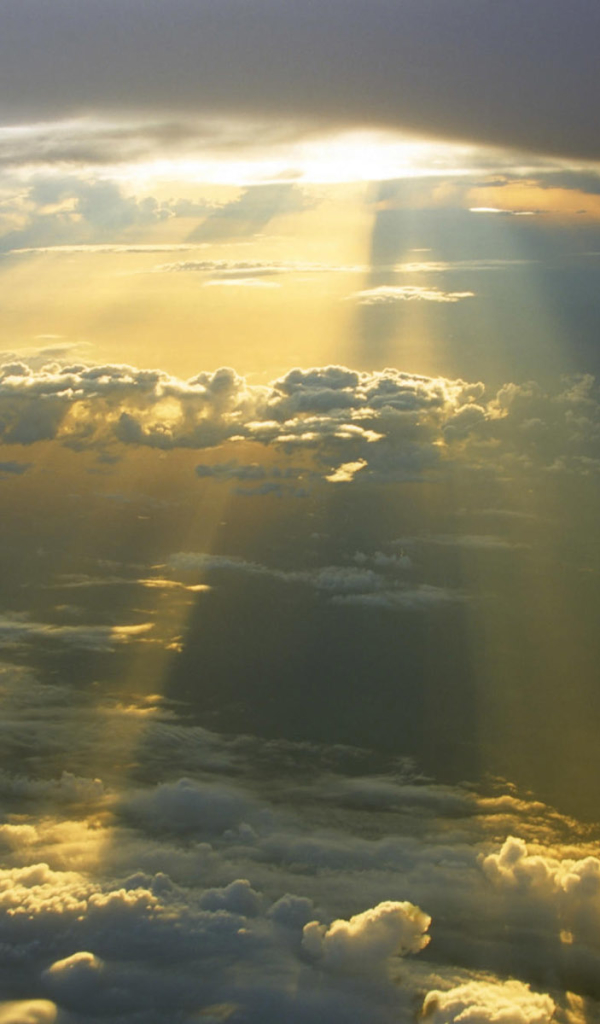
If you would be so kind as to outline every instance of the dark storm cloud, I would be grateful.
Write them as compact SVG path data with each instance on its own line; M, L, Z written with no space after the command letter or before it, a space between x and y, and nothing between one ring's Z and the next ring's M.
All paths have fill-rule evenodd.
M600 32L600 8L595 0L452 0L328 0L327 4L286 0L176 0L167 5L160 0L107 0L83 3L78 0L8 0L2 6L0 41L0 117L8 123L54 120L82 114L197 115L268 117L347 125L379 126L597 159L600 154L596 124L600 84L597 73L597 39Z

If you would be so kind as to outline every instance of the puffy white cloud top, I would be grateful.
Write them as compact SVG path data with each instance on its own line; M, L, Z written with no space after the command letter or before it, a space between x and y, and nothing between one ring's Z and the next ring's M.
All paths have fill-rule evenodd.
M426 997L423 1007L423 1016L434 1024L453 1024L460 1021L466 1024L546 1024L553 1016L555 1005L549 995L532 992L529 986L516 980L510 980L503 983L480 981L472 981L447 991L430 991Z
M529 853L527 845L524 840L511 836L506 839L499 852L488 855L482 859L483 871L496 884L566 893L575 896L597 897L600 893L600 859L595 856L589 856L578 859L569 858L559 859L546 853Z
M328 928L314 920L304 926L302 945L308 954L321 960L324 967L332 970L353 971L368 971L381 968L389 957L419 952L430 942L430 936L426 934L432 919L418 907L409 902L398 902L386 901L347 920L337 919Z

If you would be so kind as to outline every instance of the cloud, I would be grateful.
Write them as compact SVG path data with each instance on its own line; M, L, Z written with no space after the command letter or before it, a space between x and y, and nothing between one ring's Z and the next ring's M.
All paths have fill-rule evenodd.
M181 591L195 593L210 589L204 585L187 585L175 580L152 576L145 578L132 578L108 575L93 577L80 574L62 574L56 582L48 585L49 589L89 589L99 587L139 587L150 590Z
M129 625L101 626L97 625L63 626L32 621L20 613L5 613L0 616L0 648L18 648L24 645L40 643L60 644L77 649L98 652L113 652L116 646L129 644L143 638L153 627L152 623Z
M411 586L394 578L394 574L407 568L405 560L392 557L374 559L375 568L360 566L325 566L308 570L284 570L230 556L197 552L180 552L169 556L168 567L176 573L213 574L239 574L257 578L268 579L285 585L308 586L337 606L353 605L376 609L424 611L465 600L465 595L461 591L425 584Z
M226 787L205 785L183 778L174 783L162 783L152 793L142 792L127 799L122 809L136 819L140 819L153 828L166 829L179 833L193 832L220 835L227 829L236 828L247 818L256 818L256 811L242 793Z
M591 375L575 377L551 385L509 383L488 395L483 383L410 374L393 368L372 372L359 372L340 366L296 368L267 385L252 385L227 367L182 380L160 370L144 370L129 366L50 363L34 370L25 359L0 366L0 440L8 444L32 445L39 441L56 440L73 449L109 452L121 444L163 449L186 448L200 450L247 442L275 450L286 459L303 452L307 480L332 485L343 479L355 486L378 482L410 481L444 475L451 467L489 473L492 447L497 471L512 479L533 473L572 474L591 477L600 472L600 405L597 386ZM231 471L203 470L198 475L237 479L231 458ZM282 485L287 470L284 466L281 479L273 468L267 483Z
M89 952L81 951L53 963L44 971L42 976L48 987L54 991L58 998L62 1001L74 997L87 999L94 999L94 990L98 988L100 977L104 969L104 963L100 958Z
M254 890L246 879L238 879L223 888L206 889L200 900L200 908L216 912L222 910L248 917L255 917L260 913L262 906L261 895ZM276 917L281 916L281 910L276 913Z
M124 253L141 254L150 254L172 252L187 252L200 247L187 244L159 244L95 243L91 242L71 245L59 245L37 246L26 248L17 248L9 250L8 255L16 255L37 253L42 254L70 255L75 254L120 254ZM69 346L73 348L77 346Z
M343 463L331 474L324 477L327 481L333 483L342 483L351 482L355 476L368 462L364 459L359 459L353 462Z
M216 274L222 279L231 278L236 279L246 277L277 276L287 274L363 274L369 271L369 266L357 264L328 264L298 260L294 261L286 260L265 261L255 260L242 261L238 260L213 259L197 260L188 259L156 265L152 271L156 273L183 273ZM385 269L406 271L406 267L400 265L398 268L390 267ZM432 267L441 267L442 265L432 264ZM419 265L414 264L415 268L423 269Z
M387 305L405 301L422 301L438 303L456 303L466 298L474 298L474 292L447 292L431 287L404 285L400 286L392 285L379 285L354 293L350 298L355 300L362 305Z
M313 921L304 926L302 946L309 955L320 960L326 969L334 970L367 972L380 969L389 957L419 952L431 939L426 933L431 921L430 917L411 903L386 901L374 908L354 916L348 921L338 919L327 927Z
M48 1000L42 999L29 999L0 1002L0 1024L53 1024L57 1016L58 1008L55 1004Z
M103 180L92 180L74 175L38 175L23 196L19 194L19 226L2 234L0 243L2 252L24 253L34 251L56 251L58 246L68 246L61 251L81 251L81 247L91 243L114 242L130 228L141 229L169 218L172 214L170 209L150 196L142 199L129 195L115 182ZM108 251L115 251L111 245Z
M41 369L53 361L64 361L79 357L84 357L88 344L81 342L70 343L58 336L39 335L36 340L46 343L35 346L27 346L17 350L0 350L0 365L15 364L23 361L30 369L35 370Z
M122 108L114 111L114 118L82 117L56 121L41 121L1 127L0 132L0 166L7 171L32 170L54 168L59 171L118 166L122 164L154 159L158 156L177 159L189 157L197 159L199 150L217 158L230 155L233 151L253 157L264 143L276 147L297 136L297 129L293 132L289 125L253 124L184 116L180 118L124 117ZM169 201L168 206L175 217L205 217L214 205L208 201L181 199ZM259 132L261 143L256 144Z
M88 808L102 801L105 795L105 790L102 780L76 776L71 772L63 771L59 779L42 780L18 776L14 778L4 774L0 774L0 791L3 795L26 800L51 799L53 803L64 804L83 804Z
M82 118L55 123L37 123L2 129L0 133L0 166L5 168L58 166L63 169L67 167L95 166L140 160L160 149L164 152L185 152L187 141L195 147L204 138L207 143L214 138L215 130L208 125L178 123L170 121L138 123L139 121L113 123Z
M437 261L416 261L376 265L356 264L328 264L304 261L241 261L218 259L188 259L156 265L152 271L156 273L193 273L204 274L215 273L223 276L265 276L289 274L368 274L377 273L398 274L438 274L456 271L482 272L496 271L530 265L532 261L528 259L500 259L472 259ZM367 295L389 291L391 295L398 292L398 299L426 298L434 296L430 301L452 301L446 297L453 294L434 289L418 288L412 286L396 287L390 286L386 289L382 286L357 293ZM116 246L115 251L137 251L136 247ZM151 247L140 246L140 251L151 251ZM473 293L464 293L464 297L471 297ZM105 247L97 246L97 250L101 251Z
M423 1004L423 1017L435 1024L453 1024L458 1021L474 1024L490 1024L501 1021L505 1024L548 1024L554 1015L555 1005L550 996L533 992L527 984L514 980L510 980L503 983L473 981L448 991L430 991Z
M226 463L219 463L210 465L204 464L197 465L195 471L198 477L203 478L213 478L219 480L228 480L249 481L264 480L266 475L266 469L258 463L253 463L245 465L240 465L236 460L232 460Z
M515 216L519 217L528 216L534 216L539 214L543 211L535 210L512 210L504 208L488 207L470 207L468 212L479 214L499 214L505 216Z
M18 476L22 475L30 469L32 465L31 463L24 463L12 460L0 462L0 476L4 475L7 476Z
M0 55L0 114L6 123L28 123L94 115L181 122L183 115L267 119L275 121L385 127L432 135L596 159L599 154L593 130L598 100L594 41L599 28L596 0L558 0L550 6L543 0L476 4L463 0L449 5L442 0L409 0L400 7L389 0L330 0L325 9L274 0L206 0L200 9L192 0L174 0L167 14L160 0L133 0L124 7L118 0L108 0L100 6L62 0L49 6L41 0L31 0L26 6L10 4L3 10ZM541 73L551 66L552 77Z
M455 534L442 535L428 534L419 536L399 538L392 543L401 547L416 544L461 548L471 550L493 551L512 550L518 550L528 546L520 542L515 542L499 536L487 534L466 534L459 533ZM496 514L501 517L502 513L491 510L479 514ZM514 513L515 518L521 518L518 513ZM527 519L527 515L523 514L522 518Z
M333 599L335 604L342 605L353 605L376 609L395 610L428 610L466 600L466 595L456 589L441 587L424 583L416 587L404 587L391 590L380 590L379 592L344 595L338 595Z
M586 857L589 835L545 806L500 789L484 796L472 788L431 784L391 758L389 774L355 774L372 762L367 751L211 733L188 722L185 711L180 720L154 724L136 748L135 782L116 773L117 787L84 777L23 778L1 788L4 801L20 798L18 818L3 825L4 866L0 874L0 940L6 950L0 980L7 997L45 996L60 1015L160 1022L197 1016L258 1024L275 1019L300 1024L394 1024L411 1019L425 997L424 1013L443 1023L468 1019L480 1024L548 1024L556 1004L557 1020L568 1019L565 991L597 993L598 939L597 897L579 882L572 891L571 919L556 910L557 889L494 879L484 864L503 852L497 837L518 830L532 836L533 851L519 849L517 860L531 856L562 864L564 880ZM98 730L94 756L112 772L115 755L113 728ZM14 679L15 694L25 700L27 721L41 697L33 679ZM73 758L83 730L67 721L65 741ZM568 946L559 937L568 925L582 941ZM552 998L530 988L527 982L541 985L552 977ZM572 825L568 858L559 837ZM195 777L175 774L187 760ZM431 932L432 945L423 958L409 956L425 949ZM65 796L57 810L52 799L55 791ZM510 845L502 863L515 864ZM591 927L578 928L576 914Z
M575 860L571 858L558 859L544 854L536 853L530 854L524 840L511 836L506 839L499 853L489 855L482 860L482 867L487 876L496 884L522 889L542 890L579 897L584 892L587 899L600 896L600 860L595 855Z
M231 238L252 236L263 231L274 217L303 211L310 205L301 189L296 184L282 183L271 183L252 186L244 189L239 197L219 207L209 214L203 222L191 232L187 239L191 242L212 242Z

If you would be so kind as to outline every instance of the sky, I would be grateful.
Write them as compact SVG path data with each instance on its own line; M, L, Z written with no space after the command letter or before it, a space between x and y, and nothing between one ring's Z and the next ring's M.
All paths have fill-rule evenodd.
M558 1024L600 1023L600 703L598 681L600 434L600 164L597 0L122 0L0 0L0 705L0 1024Z

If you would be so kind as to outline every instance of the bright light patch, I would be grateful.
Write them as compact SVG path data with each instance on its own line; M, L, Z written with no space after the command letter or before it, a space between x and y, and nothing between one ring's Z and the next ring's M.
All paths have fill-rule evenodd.
M367 464L365 459L360 459L353 462L348 462L341 465L331 474L324 478L329 482L336 483L352 481L357 473Z

